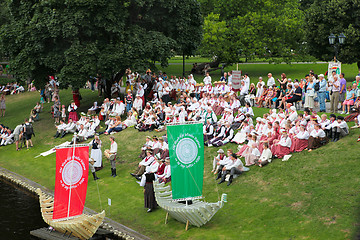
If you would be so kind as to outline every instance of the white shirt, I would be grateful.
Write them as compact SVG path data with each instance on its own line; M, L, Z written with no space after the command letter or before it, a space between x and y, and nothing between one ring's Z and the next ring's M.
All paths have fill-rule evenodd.
M282 136L279 142L279 145L290 148L291 146L291 141L290 137L286 136L288 137L284 137Z
M271 150L268 148L266 149L264 149L260 157L261 162L262 161L266 161L271 162L272 154Z
M151 155L149 156L147 156L138 164L144 166L148 166L155 160L153 156Z
M209 76L206 76L203 80L204 84L206 85L207 84L211 84L212 79L211 78L210 74Z
M116 154L117 152L117 144L114 140L113 144L112 142L110 148L110 153L112 154Z
M267 82L267 86L269 87L274 85L275 83L275 81L273 77L270 77Z
M296 138L301 139L308 139L310 135L308 131L302 131L304 132L300 131L296 136Z
M315 129L310 133L310 137L311 136L315 138L317 137L321 138L324 138L326 136L325 132L321 129L317 130Z

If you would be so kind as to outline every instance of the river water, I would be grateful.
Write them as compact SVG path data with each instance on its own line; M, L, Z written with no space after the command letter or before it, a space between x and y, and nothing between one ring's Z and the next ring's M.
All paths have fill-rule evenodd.
M30 231L43 227L46 227L47 225L43 220L41 216L39 203L38 199L22 190L12 185L1 179L0 180L0 240L19 240L34 239L30 237Z

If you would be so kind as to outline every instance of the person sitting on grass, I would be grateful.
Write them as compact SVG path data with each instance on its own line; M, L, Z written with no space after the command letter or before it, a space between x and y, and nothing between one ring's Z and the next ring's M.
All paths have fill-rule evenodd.
M343 116L337 116L337 120L335 123L333 128L332 129L333 132L332 137L333 135L332 141L334 142L338 141L340 137L343 137L349 134L349 128Z
M160 183L164 182L165 184L171 181L171 176L170 159L168 158L165 159L165 164L164 173L160 175L158 175L159 180L159 184Z
M152 150L146 150L146 156L138 165L138 167L136 171L133 172L135 173L131 173L129 174L139 180L141 179L141 175L144 173L147 166L151 165L151 163L155 160L154 157L153 155L152 157Z
M73 139L70 144L72 145L75 141L77 143L82 142L87 140L87 136L88 132L84 126L84 125L81 124L80 127L80 129L78 133L74 135Z
M73 121L72 118L69 118L69 122L68 123L64 128L59 130L59 128L58 131L60 131L61 136L59 137L62 138L68 133L74 133L76 130L76 125Z
M287 132L283 130L281 134L281 136L280 140L274 140L274 143L271 150L273 155L278 158L282 158L286 155L290 154L290 150L292 142L291 143L291 138L289 137Z
M320 125L319 124L315 124L314 128L315 129L310 132L310 136L308 140L308 151L310 152L314 149L318 148L327 143L328 140L324 131L322 130Z
M262 167L266 165L271 162L272 158L272 154L270 149L269 146L268 142L264 142L263 145L263 150L259 159L258 158L257 165L260 167Z
M234 153L230 155L230 160L231 160L228 164L224 166L222 170L222 174L220 182L217 183L220 184L224 182L225 182L226 176L227 174L231 174L230 175L227 186L231 185L232 181L233 181L234 175L238 175L242 174L244 166L240 159L239 159L235 153Z
M223 149L219 149L217 152L218 154L215 158L214 156L213 163L213 170L212 168L211 172L215 172L217 167L217 163L225 159L223 158L226 158L225 151L224 153Z
M107 134L111 134L113 132L118 132L122 131L125 127L125 125L121 122L121 118L120 116L116 116L115 118L115 122L113 124L109 125L108 131L107 129L104 134L107 135Z

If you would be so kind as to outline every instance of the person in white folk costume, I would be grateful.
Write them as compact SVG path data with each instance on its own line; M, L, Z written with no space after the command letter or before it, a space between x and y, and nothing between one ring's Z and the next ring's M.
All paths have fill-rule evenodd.
M266 165L272 161L272 153L270 149L269 148L269 144L266 142L264 142L263 145L263 150L260 157L258 161L258 166L261 167L265 166Z
M171 174L170 159L168 156L165 161L165 166L164 173L160 175L158 175L159 180L159 184L160 183L164 182L165 184L171 181Z
M138 168L137 169L134 173L130 173L130 175L134 177L139 180L140 180L141 175L144 173L147 166L151 165L151 163L155 160L153 156L152 155L152 150L146 150L146 157L138 164Z
M225 159L223 158L226 158L225 153L223 149L219 149L217 152L218 154L215 158L214 156L213 163L213 168L211 172L215 172L215 171L217 167L217 163Z
M102 153L101 149L102 141L100 140L98 135L95 135L94 139L89 143L89 145L91 148L91 152L90 159L91 157L94 161L93 167L99 170L103 168L102 159Z

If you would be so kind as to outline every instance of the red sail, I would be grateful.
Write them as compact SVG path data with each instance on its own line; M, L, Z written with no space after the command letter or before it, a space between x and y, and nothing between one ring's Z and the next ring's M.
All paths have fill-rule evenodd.
M56 149L56 172L55 185L54 202L53 219L61 219L81 215L84 207L86 196L88 178L89 156L89 146L83 146L81 147L73 147Z

